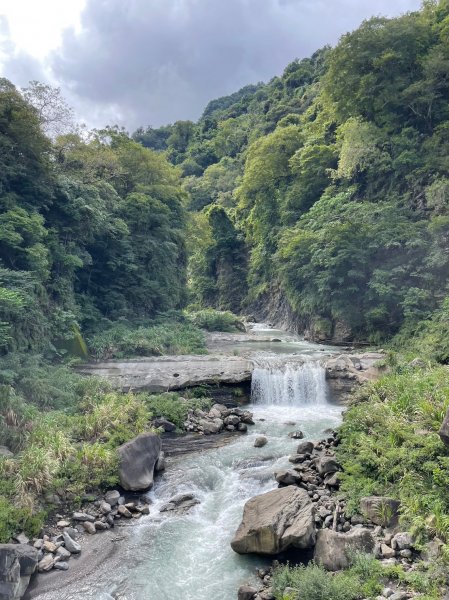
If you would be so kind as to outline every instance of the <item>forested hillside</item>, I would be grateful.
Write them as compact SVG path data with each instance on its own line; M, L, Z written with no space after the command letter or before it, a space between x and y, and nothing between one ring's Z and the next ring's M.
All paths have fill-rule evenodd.
M178 307L184 302L186 269L184 193L181 188L178 170L169 164L164 156L144 148L116 129L93 132L82 137L75 133L60 136L53 144L43 133L38 111L7 80L0 80L0 93L0 351L30 351L49 352L51 343L56 346L76 339L80 330L88 331L102 323L123 318L153 317L157 311L166 311Z
M422 11L391 19L377 17L363 23L355 32L345 35L335 49L324 48L308 59L291 63L280 76L265 84L249 86L232 95L211 102L198 123L182 122L158 129L140 129L132 136L146 147L165 152L170 160L181 167L191 215L190 284L193 303L237 311L255 308L265 313L272 299L287 298L295 325L317 339L382 341L406 327L408 336L440 306L446 295L449 261L447 241L449 189L449 152L447 141L449 126L449 1L425 2Z

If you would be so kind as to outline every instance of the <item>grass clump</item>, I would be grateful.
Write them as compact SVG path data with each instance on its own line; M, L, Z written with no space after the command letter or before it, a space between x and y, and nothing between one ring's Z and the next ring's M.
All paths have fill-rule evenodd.
M307 566L302 565L295 567L288 565L278 567L274 572L272 580L272 586L274 595L277 600L353 600L359 597L360 587L360 583L357 577L353 576L346 572L340 572L334 575L327 572L320 566L312 563ZM295 592L285 593L286 588L292 588Z
M403 525L410 528L423 542L427 536L437 534L445 541L449 542L449 498L447 494L449 483L449 450L439 438L438 431L449 404L449 372L443 367L416 369L400 365L376 382L364 386L345 414L340 433L341 443L338 450L338 456L344 469L342 488L348 499L348 511L358 511L360 498L369 494L389 495L400 500Z
M188 411L198 409L205 410L209 410L212 404L212 400L208 398L194 398L188 399L181 397L176 393L165 393L158 395L145 395L145 404L154 417L163 417L176 425L178 429L182 429L183 425L186 420Z
M229 311L220 311L210 308L185 313L187 317L195 326L208 331L231 332L245 331L245 328L240 318Z
M205 340L203 332L190 322L172 322L168 321L158 324L134 327L127 323L118 323L103 331L92 336L89 340L89 349L93 356L98 359L123 358L137 356L179 355L190 354L206 354Z
M348 569L334 573L328 572L322 567L312 562L306 566L281 565L274 570L272 580L273 592L276 600L358 600L362 598L374 598L380 595L383 587L392 581L401 586L419 593L422 600L436 600L440 597L439 588L445 583L446 569L439 563L427 564L421 563L416 571L405 571L401 565L384 567L373 555L361 553L354 553L351 557L351 565Z

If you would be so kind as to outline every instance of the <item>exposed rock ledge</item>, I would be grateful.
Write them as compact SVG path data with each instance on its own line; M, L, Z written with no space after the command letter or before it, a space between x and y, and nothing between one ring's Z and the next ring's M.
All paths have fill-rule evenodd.
M82 365L77 369L80 373L103 377L110 381L115 387L126 390L144 390L152 392L158 392L181 389L196 386L202 384L236 384L251 380L253 365L251 361L241 357L230 356L203 355L199 356L166 356L162 357L120 360L112 360Z
M386 357L383 353L375 352L369 352L355 355L343 354L329 359L325 364L326 376L330 389L331 393L335 400L341 401L345 401L355 387L369 381L377 379L386 368L378 365L379 362Z

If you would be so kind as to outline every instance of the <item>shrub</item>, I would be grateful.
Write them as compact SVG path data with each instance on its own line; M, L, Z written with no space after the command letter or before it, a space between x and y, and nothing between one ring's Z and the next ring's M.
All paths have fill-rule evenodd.
M104 331L93 336L89 341L89 348L95 358L102 359L119 358L137 356L147 356L195 354L206 354L204 334L196 327L190 323L174 322L169 321L157 325L133 328L128 324L119 323Z
M357 576L347 572L341 572L334 574L325 571L321 566L312 563L307 566L292 567L288 564L277 568L274 572L272 580L273 592L277 600L354 600L359 597L360 587L360 582ZM293 595L284 595L284 589L290 587L298 591Z
M178 429L182 429L187 416L188 411L192 409L209 409L212 403L210 399L206 398L186 399L181 397L176 393L166 393L159 395L144 395L145 401L148 410L156 417L163 417L172 422L176 425Z
M399 365L395 371L364 387L353 404L345 414L340 434L341 443L338 449L338 456L344 468L342 490L348 496L348 510L358 511L361 496L372 494L389 495L400 499L403 524L422 537L427 533L436 533L449 542L449 500L447 494L449 483L449 449L439 440L438 431L449 404L449 374L444 367L415 370ZM427 520L431 514L433 523L432 532Z
M205 309L194 312L186 313L187 318L197 327L210 331L232 332L245 331L245 328L240 318L228 311L219 311L212 309Z
M38 536L44 522L45 514L43 511L33 514L30 509L16 507L6 498L0 495L0 543L8 543L14 534L20 531L24 531L27 536L32 537Z

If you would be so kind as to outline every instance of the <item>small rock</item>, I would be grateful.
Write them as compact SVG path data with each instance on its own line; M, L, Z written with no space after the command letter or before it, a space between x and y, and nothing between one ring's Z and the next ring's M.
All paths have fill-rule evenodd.
M118 514L126 518L132 518L132 514L131 513L124 505L120 505L118 508Z
M95 521L94 524L96 531L103 531L109 529L110 527L108 523L101 521Z
M68 560L71 556L71 552L68 549L61 546L57 549L56 554L60 559L64 561Z
M101 501L100 504L99 509L101 514L106 515L110 513L112 509L111 505L107 502L105 501Z
M402 551L401 549L399 553L402 558L406 558L408 559L412 557L412 551L409 549L403 549Z
M57 527L62 528L68 527L70 526L70 522L66 520L61 520L57 522Z
M383 557L387 559L395 557L395 550L393 549L389 546L385 544L381 544L381 553Z
M140 506L136 507L136 511L137 509L142 515L146 515L150 514L150 509L149 505L142 505L144 506Z
M50 571L53 567L56 561L52 554L46 554L38 564L38 571L41 572L46 572Z
M246 585L242 585L238 590L238 600L252 600L257 593L257 589L251 586Z
M26 533L22 532L16 535L12 538L20 544L28 544L30 540L29 539L25 534Z
M394 592L391 588L387 587L383 589L382 594L385 598L390 598L394 593Z
M257 437L254 443L254 447L259 448L263 447L264 446L268 443L268 439L264 436L261 436Z
M115 490L109 490L105 495L104 497L106 502L111 506L111 508L117 505L118 501L119 501L120 495L119 491Z
M44 541L42 548L45 552L51 553L55 553L58 547L57 545L50 541Z
M68 551L73 554L77 554L81 552L81 548L80 544L73 540L69 534L65 531L64 531L62 535L63 535L65 546Z
M65 527L62 534L63 536L64 532L68 534L74 540L78 538L79 534L79 533L78 529L71 527Z
M85 522L89 522L93 523L95 521L95 517L89 514L81 512L74 512L72 516L73 520L78 521Z
M288 436L289 437L293 439L302 439L304 436L303 432L298 430L289 433Z
M83 523L83 525L84 529L87 533L92 535L96 533L96 529L94 523L87 521Z
M275 478L277 482L283 485L289 486L290 485L295 485L301 481L301 476L296 471L292 470L283 470L275 473Z
M39 550L42 548L44 541L42 539L38 539L34 542L33 546L35 549Z
M241 422L240 422L237 427L237 430L242 433L247 432L248 427L247 426L245 423Z
M63 561L59 561L54 564L54 568L58 570L67 571L69 568L69 566L67 562Z

